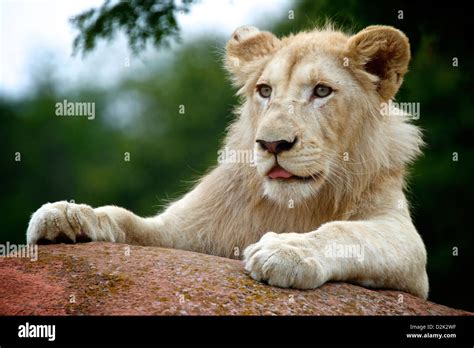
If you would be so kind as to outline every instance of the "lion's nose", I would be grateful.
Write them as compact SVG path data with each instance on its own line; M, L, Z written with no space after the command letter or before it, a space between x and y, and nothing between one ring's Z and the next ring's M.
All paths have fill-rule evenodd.
M293 147L296 142L296 138L291 142L289 142L285 140L271 141L267 141L259 139L255 141L260 144L261 148L269 152L269 153L278 154L284 151L288 151L289 150Z

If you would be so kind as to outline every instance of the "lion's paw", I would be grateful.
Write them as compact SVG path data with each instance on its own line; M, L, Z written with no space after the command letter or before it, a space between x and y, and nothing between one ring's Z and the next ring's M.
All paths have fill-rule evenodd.
M27 244L71 243L93 241L97 240L96 234L98 229L98 220L96 215L91 207L87 205L70 203L66 201L51 203L46 203L35 212L31 217L27 231Z
M290 233L278 234L271 232L264 235L260 241L247 247L244 251L244 257L245 269L254 280L267 282L269 285L287 288L310 289L319 287L327 281L328 277L327 273L318 257L318 253L316 249L311 248L304 234Z

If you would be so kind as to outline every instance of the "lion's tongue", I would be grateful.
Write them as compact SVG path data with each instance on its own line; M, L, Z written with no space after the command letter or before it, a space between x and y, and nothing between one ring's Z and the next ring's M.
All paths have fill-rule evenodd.
M279 166L275 166L268 174L269 177L273 179L280 178L289 178L293 176L293 174L287 171L281 167Z

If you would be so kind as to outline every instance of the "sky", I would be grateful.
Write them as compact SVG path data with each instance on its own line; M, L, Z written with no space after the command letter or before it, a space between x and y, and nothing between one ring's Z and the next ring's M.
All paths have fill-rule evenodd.
M147 57L153 56L157 52L146 52L139 58L131 57L125 37L120 36L110 44L102 43L90 54L84 58L79 55L72 57L72 42L76 34L67 19L90 8L100 6L104 0L0 0L0 94L11 96L20 96L27 93L36 77L35 72L40 71L40 65L46 62L52 66L55 80L66 88L81 83L88 83L104 86L120 79L126 71L130 74L130 66L138 68L146 63ZM229 37L236 27L243 25L261 25L286 16L292 4L291 0L202 0L192 6L189 14L179 14L177 19L181 29L181 34L184 43L197 36L209 34Z

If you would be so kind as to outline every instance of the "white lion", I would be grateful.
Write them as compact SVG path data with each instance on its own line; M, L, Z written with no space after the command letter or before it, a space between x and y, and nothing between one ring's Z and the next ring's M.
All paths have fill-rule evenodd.
M419 154L422 143L419 129L409 123L409 116L402 113L380 114L381 105L391 101L400 87L410 59L409 41L401 31L388 26L371 26L352 36L327 28L281 38L246 25L237 29L227 43L226 66L244 101L238 111L238 117L229 129L223 148L236 152L254 152L256 162L224 160L198 183L194 189L157 216L143 218L117 206L92 207L63 201L45 204L32 215L27 232L27 243L73 241L107 241L182 249L229 257L243 256L245 267L252 278L280 287L316 288L328 281L345 281L370 287L399 289L426 299L428 292L425 247L411 220L404 192L406 166Z

